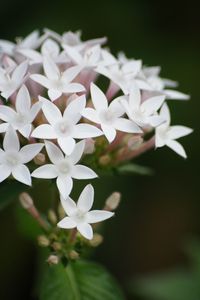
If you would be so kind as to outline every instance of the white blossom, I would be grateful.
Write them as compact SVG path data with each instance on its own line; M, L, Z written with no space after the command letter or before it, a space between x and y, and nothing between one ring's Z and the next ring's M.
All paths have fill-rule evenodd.
M81 235L87 239L91 240L93 237L93 230L91 224L100 222L105 220L113 216L115 213L103 210L91 210L94 200L94 191L93 187L89 183L83 190L79 197L79 198L76 204L72 199L68 197L67 200L61 199L62 205L67 215L68 216L64 218L56 225L61 228L68 229L77 228Z
M56 145L51 142L46 141L45 144L46 148L51 164L47 164L42 166L35 170L32 174L33 177L50 179L57 178L56 183L60 193L65 200L68 197L72 189L73 185L73 179L91 179L97 177L96 173L89 168L83 165L77 164L82 157L85 145L85 141L84 140L77 143L74 148L73 152L69 155L64 156L62 152Z

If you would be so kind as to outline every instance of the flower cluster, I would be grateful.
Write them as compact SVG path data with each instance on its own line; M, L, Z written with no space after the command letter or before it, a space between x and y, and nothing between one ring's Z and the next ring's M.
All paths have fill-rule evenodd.
M59 222L58 226L62 228L76 228L86 239L91 239L93 235L90 223L96 223L111 217L114 213L103 211L89 211L93 201L93 189L91 185L86 186L78 200L77 204L69 197L73 187L73 179L92 179L98 176L91 168L90 161L95 161L95 166L106 165L115 166L131 159L149 149L167 146L183 157L187 157L184 149L177 139L191 133L191 129L184 126L170 126L170 114L167 102L168 99L188 100L189 96L173 89L178 85L172 80L160 78L160 67L147 67L143 65L141 60L129 59L121 52L116 58L102 45L106 43L106 38L82 41L79 33L67 32L61 35L46 29L42 35L36 30L24 39L18 39L17 44L0 39L0 132L1 136L0 161L0 183L10 176L27 185L32 185L32 178L55 179L60 195L62 204L68 216ZM84 158L91 156L93 160Z

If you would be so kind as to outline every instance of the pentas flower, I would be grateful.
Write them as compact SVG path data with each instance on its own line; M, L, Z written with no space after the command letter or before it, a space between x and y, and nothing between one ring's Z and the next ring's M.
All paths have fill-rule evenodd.
M39 126L32 132L32 136L36 138L45 139L57 139L58 144L67 155L71 154L75 146L75 139L82 139L100 136L102 133L98 128L89 124L81 123L77 124L80 120L82 116L81 115L82 110L85 108L86 103L86 99L84 95L77 98L69 103L64 111L63 116L59 108L55 104L44 98L40 97L38 98L43 102L42 109L44 114L49 124L43 124Z
M83 92L85 90L84 86L79 83L75 83L71 81L80 73L80 67L78 66L71 67L67 69L63 72L61 72L56 64L50 57L46 56L45 56L43 60L43 64L44 72L46 76L38 74L31 74L30 78L48 89L48 94L50 99L53 101L60 97L63 94Z
M3 149L0 149L0 182L4 181L7 178L11 175L17 180L27 185L31 185L31 177L30 172L28 168L25 164L32 160L41 150L44 145L40 143L30 144L25 146L20 149L20 145L18 137L15 131L12 127L9 127L6 132L3 142Z
M25 80L26 77L25 77L28 67L28 62L26 61L24 61L16 67L12 73L12 74L7 73L7 71L2 68L0 68L0 88L1 96L7 99L22 85Z
M132 89L129 96L128 95L128 99L124 99L122 98L121 102L124 107L129 118L140 126L143 127L150 126L155 127L159 125L165 121L162 117L157 114L157 112L160 108L165 100L165 96L155 96L148 99L143 102L139 88L138 88L136 84Z
M44 165L35 170L32 174L33 177L50 179L57 178L56 183L60 193L65 200L68 197L72 189L73 185L73 179L89 179L96 178L97 174L89 168L85 166L76 163L81 159L83 154L85 145L85 141L84 140L77 143L71 155L64 155L60 149L56 145L51 142L46 141L45 144L47 153L49 158L52 163Z
M170 126L171 119L169 109L166 103L162 106L161 110L160 115L164 120L165 118L165 123L164 123L156 128L155 137L155 144L157 148L162 147L166 145L178 154L183 157L186 158L187 156L183 147L180 143L175 140L178 139L189 134L193 131L191 128L183 126L178 125L174 126Z
M101 125L101 128L105 135L107 139L110 143L115 139L116 135L116 130L118 130L129 133L142 133L141 129L133 122L122 117L124 114L124 110L119 100L122 98L117 98L112 101L110 105L108 105L108 100L104 94L95 84L91 84L91 94L92 102L95 108L86 108L82 111L82 115L86 118L93 122Z
M69 196L66 200L61 199L62 205L67 215L68 216L64 218L56 225L61 228L68 229L77 228L81 235L87 239L91 240L93 237L93 230L91 224L100 222L110 218L115 214L109 211L101 210L91 210L94 200L94 191L93 187L89 183L83 190L79 197L79 198L76 204Z
M31 100L28 89L27 89L25 85L23 85L20 89L16 97L16 100L15 105L16 111L8 106L2 105L0 107L0 119L4 121L5 123L0 124L0 132L5 132L7 129L10 124L14 129L19 131L24 137L28 138L32 129L32 123L37 115L41 107L41 103L37 102L31 106Z

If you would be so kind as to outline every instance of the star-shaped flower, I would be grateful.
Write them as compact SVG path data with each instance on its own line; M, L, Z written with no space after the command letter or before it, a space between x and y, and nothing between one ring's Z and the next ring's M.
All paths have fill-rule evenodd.
M175 140L189 134L193 131L191 128L183 126L178 125L174 126L170 126L170 114L169 109L166 103L165 102L163 106L162 106L160 114L162 118L166 120L166 122L156 128L155 139L155 144L157 148L162 147L166 145L178 154L183 157L186 158L187 156L183 147L180 143Z
M59 69L55 62L50 58L50 57L46 56L43 59L43 64L44 72L46 76L39 74L31 74L30 78L48 89L48 94L50 99L53 101L60 97L63 93L75 93L82 92L85 90L84 86L79 83L72 82L79 73L80 73L81 69L79 66L74 66L67 69L62 73Z
M85 141L84 140L77 143L75 147L73 152L68 156L64 156L62 152L56 145L51 142L46 141L45 143L47 152L50 160L53 164L47 164L42 166L35 170L32 174L33 177L50 179L57 178L56 182L60 193L65 200L68 197L72 189L73 185L73 179L89 179L96 178L97 174L89 168L83 165L77 164L77 163L82 157L85 145Z
M96 127L89 124L81 123L77 124L81 118L81 112L85 107L86 103L86 99L84 95L82 95L69 103L62 116L61 112L55 104L44 98L40 97L40 99L43 103L42 109L45 116L49 124L43 124L39 126L33 131L32 136L36 138L47 139L56 139L59 145L65 153L65 154L69 155L73 151L75 144L75 139L81 139L95 137L102 135L102 132Z
M82 111L82 115L86 118L93 122L101 125L101 128L110 143L116 138L116 130L118 130L129 133L142 133L141 129L133 122L122 117L124 114L124 109L120 102L121 97L117 98L112 101L110 105L108 105L108 100L104 94L96 85L92 83L91 86L91 95L94 108L86 108Z
M134 85L127 100L127 96L126 98L121 100L121 102L124 107L129 118L140 126L143 127L150 126L155 127L159 125L164 121L161 116L158 115L157 112L163 103L165 99L165 96L155 96L148 99L143 102L142 102L140 90L137 86L138 85Z
M14 129L19 131L24 137L28 138L32 129L32 123L39 111L41 107L41 103L37 102L31 106L31 100L28 89L27 89L25 85L23 85L20 89L17 95L15 104L16 110L16 111L8 106L2 105L0 107L0 119L4 121L5 123L0 124L0 132L5 132L7 129L10 124Z
M40 143L30 144L25 146L20 149L20 145L19 140L17 134L13 128L9 127L6 132L3 142L3 149L0 149L0 182L4 181L8 177L12 174L12 175L16 180L21 182L27 185L31 185L31 179L30 172L28 168L25 164L32 160L41 150L44 145Z
M68 229L77 228L81 235L87 239L91 240L93 237L93 230L91 224L100 222L105 220L113 216L115 213L103 210L91 210L94 200L94 191L93 187L89 183L83 190L76 204L72 199L68 197L67 200L61 199L62 205L65 211L68 216L63 219L56 225L61 228Z
M12 74L7 73L7 71L2 68L0 68L0 88L1 96L7 99L22 85L25 80L25 76L27 71L28 66L28 62L26 61L24 61L16 67L12 73Z

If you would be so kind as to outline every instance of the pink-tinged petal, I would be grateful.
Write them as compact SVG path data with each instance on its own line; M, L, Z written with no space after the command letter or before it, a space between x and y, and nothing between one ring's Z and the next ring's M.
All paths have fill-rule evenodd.
M112 212L101 210L92 210L87 213L87 222L91 224L94 223L100 222L110 218L115 214Z
M31 105L31 101L28 89L27 88L24 84L19 90L19 91L16 98L16 110L19 112L25 113L29 113Z
M173 140L170 140L166 142L166 145L178 154L184 158L188 158L187 157L186 153L182 145L178 142Z
M66 93L74 93L83 92L85 91L85 87L81 84L79 83L70 83L66 84L63 88L63 92Z
M115 128L112 127L104 124L101 124L101 127L106 137L110 144L113 140L114 140L116 136L116 132Z
M10 166L9 168L7 165L0 165L0 182L4 181L4 180L10 176L11 172Z
M62 75L62 81L66 82L67 83L71 82L80 72L81 71L81 67L77 66L72 66L74 67L71 67L64 71Z
M67 198L71 192L71 191L73 187L73 182L71 177L64 177L59 176L56 181L58 189L61 195L64 199L68 199Z
M51 89L51 87L48 91L48 95L52 102L53 101L54 101L59 98L62 94L62 92L58 90L54 89Z
M177 125L175 126L171 126L168 131L168 133L170 137L170 139L177 139L190 134L193 130L191 128L184 126Z
M189 100L190 98L190 96L186 94L182 93L178 91L165 89L164 92L168 99L181 100Z
M30 172L28 168L26 168L28 167L22 164L17 166L12 170L12 174L13 176L16 180L21 182L27 185L31 186L32 181L31 178Z
M73 151L70 156L70 159L73 164L76 164L81 158L83 154L85 147L85 140L81 140L83 141L78 142L75 146Z
M140 90L136 84L133 84L131 90L129 97L129 101L128 99L129 104L132 109L138 109L140 105L141 101L141 95Z
M142 103L141 108L144 109L147 114L150 115L156 112L157 112L157 111L161 106L165 100L165 96L154 96L156 97L152 97L148 99Z
M34 81L47 88L47 89L51 87L51 83L49 79L42 75L38 74L33 74L29 76L31 77L30 78Z
M98 177L96 173L94 171L87 167L82 165L75 165L72 170L71 176L73 177L71 178L78 179L92 179Z
M0 105L0 119L4 121L9 123L12 122L12 121L15 117L16 116L16 112L11 108L7 106L3 105Z
M56 64L50 57L46 56L45 56L43 60L43 66L45 74L50 80L58 80L60 77L60 72L58 66Z
M12 75L12 79L14 82L18 82L20 85L27 71L28 67L28 61L25 61L23 62L19 65L16 68L13 72Z
M74 127L73 133L73 137L79 139L89 138L101 136L103 134L101 130L96 127L89 124L85 124L81 123L83 124L78 124L75 126Z
M63 117L67 119L73 120L74 125L75 124L80 120L82 111L85 107L86 103L86 99L85 95L81 95L83 96L78 97L70 102L66 108L64 112Z
M80 195L77 204L77 208L84 212L88 212L91 208L93 204L94 200L94 189L92 185L90 184L88 184L83 190Z
M93 237L93 230L91 226L92 225L90 225L86 223L82 223L77 225L77 229L80 233L81 235L87 239L91 240Z
M56 168L53 164L48 164L44 165L38 168L32 172L31 176L37 178L49 179L53 179L57 177L58 175Z
M101 122L99 118L99 116L96 110L92 108L85 108L82 112L82 116L95 123L100 124Z
M42 149L44 145L45 144L39 143L34 143L36 144L32 144L26 145L20 149L19 153L21 157L21 160L23 164L27 163L33 159Z
M66 155L70 155L74 149L75 145L75 141L72 137L68 136L70 137L66 137L58 138L57 141L59 145L63 151Z
M9 127L5 134L3 142L3 147L5 151L11 151L9 150L19 151L20 147L20 145L18 137L16 132L10 125Z
M32 128L32 126L33 125L30 124L26 125L23 127L17 130L26 138L29 138Z
M104 93L93 83L91 83L91 88L90 88L92 100L94 106L96 110L101 111L99 110L107 109L108 107L108 102L106 97Z
M40 125L35 129L34 129L31 135L33 137L43 139L56 139L57 137L57 135L54 130L52 126L48 124L42 124L44 125Z
M63 218L57 225L59 227L65 229L71 229L76 227L76 222L73 222L75 221L71 219L73 218L67 217Z
M45 144L46 150L50 160L53 164L57 164L62 160L64 159L64 156L62 152L54 143L47 141L45 141Z
M7 123L4 123L0 124L0 133L2 133L6 132L9 126L9 124Z
M39 97L39 99L42 103L42 110L45 116L45 117L49 123L53 125L53 124L57 123L57 122L62 120L62 116L61 112L57 106L50 101L42 97Z
M124 118L119 118L117 119L116 119L113 125L118 130L129 133L143 133L143 132L134 122Z
M66 214L69 216L70 216L74 215L77 211L77 207L75 202L69 197L67 199L63 199L62 195L61 197L61 203L64 209Z

